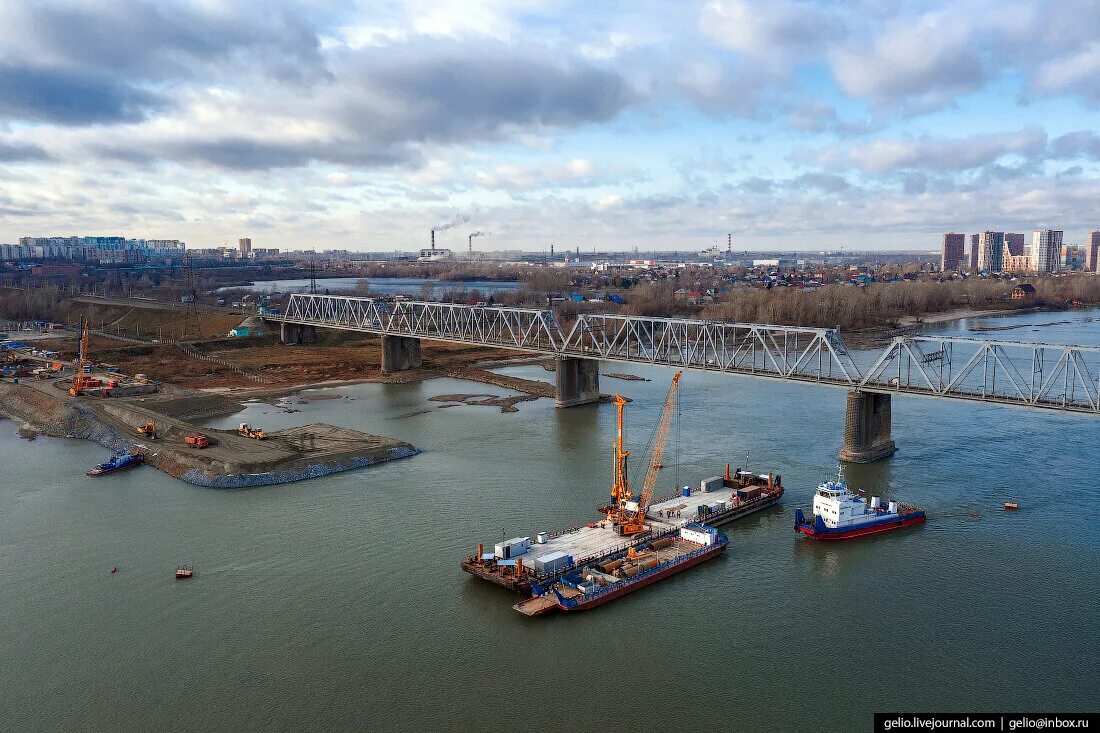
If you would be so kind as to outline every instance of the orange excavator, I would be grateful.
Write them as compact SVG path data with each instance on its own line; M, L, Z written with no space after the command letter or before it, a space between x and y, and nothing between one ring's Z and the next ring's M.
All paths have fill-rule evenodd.
M623 408L628 402L616 393L613 402L618 407L618 436L616 446L616 464L615 479L612 489L612 503L608 509L607 518L613 525L617 534L630 536L644 531L646 515L662 465L663 455L677 402L679 382L682 372L677 372L674 376L665 400L655 436L647 472L640 497L635 499L628 480L626 460L630 453L623 448Z
M89 335L89 321L83 318L82 329L82 333L80 341L79 357L74 378L73 383L69 390L69 394L75 397L84 395L85 379L85 365L88 364L87 354Z

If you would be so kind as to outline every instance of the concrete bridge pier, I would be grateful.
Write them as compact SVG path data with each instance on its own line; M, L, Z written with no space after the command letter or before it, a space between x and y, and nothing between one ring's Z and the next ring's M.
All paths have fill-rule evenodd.
M282 344L290 345L302 343L311 344L316 342L316 327L312 325L307 325L288 323L283 322L280 328L280 338Z
M848 393L844 436L844 444L839 453L839 459L846 462L863 463L870 463L893 455L897 449L891 435L892 422L891 413L891 394L864 392L856 390Z
M556 407L563 408L596 402L600 400L599 381L599 362L593 359L571 358L558 358L556 369L556 386L555 399Z
M301 339L301 326L297 324L283 322L280 326L280 340L282 344L287 345L300 343Z
M421 343L420 339L411 337L382 335L382 372L386 374L420 368L422 364Z

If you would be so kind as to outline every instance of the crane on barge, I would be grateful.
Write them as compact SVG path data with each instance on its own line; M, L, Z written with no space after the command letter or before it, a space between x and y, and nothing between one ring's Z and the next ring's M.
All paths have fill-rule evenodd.
M612 500L607 517L619 535L630 536L644 531L647 512L662 465L664 451L677 402L679 382L682 372L678 371L674 376L666 397L655 435L647 472L640 497L636 501L627 481L626 460L630 453L623 448L623 414L626 400L617 394L613 398L618 410L618 437L616 447L616 464L615 481L612 488Z

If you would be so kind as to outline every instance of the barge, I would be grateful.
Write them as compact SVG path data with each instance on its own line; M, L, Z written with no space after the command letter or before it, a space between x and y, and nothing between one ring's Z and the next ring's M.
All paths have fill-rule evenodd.
M560 566L568 560L570 569L592 562L605 561L653 540L675 535L680 528L691 524L718 527L775 505L784 494L781 476L738 469L732 472L727 464L725 478L717 476L700 480L698 488L683 487L679 492L656 500L647 510L646 532L627 537L618 534L607 519L574 526L558 533L540 532L533 537L516 537L489 548L480 544L475 553L464 558L460 565L465 572L523 595L530 595L535 588L553 583L567 570ZM599 508L606 515L608 506Z
M540 615L549 611L576 612L591 609L694 566L717 555L728 546L728 538L713 528L693 523L680 528L675 535L643 544L640 548L613 556L601 562L594 562L575 567L549 586L534 586L532 597L513 605L514 609L528 616Z

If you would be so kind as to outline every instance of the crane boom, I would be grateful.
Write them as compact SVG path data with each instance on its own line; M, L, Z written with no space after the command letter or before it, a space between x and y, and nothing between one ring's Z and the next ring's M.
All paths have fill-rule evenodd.
M617 396L616 403L619 407L619 424L620 432L616 453L617 462L616 483L613 489L613 496L616 500L608 511L608 519L613 522L617 533L624 535L633 535L644 531L648 506L653 494L661 467L665 447L677 401L679 382L682 372L677 372L674 376L663 406L656 433L642 492L636 503L625 479L625 458L628 454L622 448L622 410L625 400Z
M682 372L678 371L674 376L668 392L658 426L641 497L639 501L639 515L644 519L655 488L658 476L662 466L663 455L667 440L668 434L677 403L679 382Z

